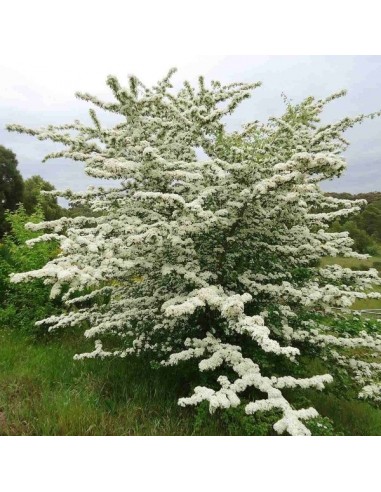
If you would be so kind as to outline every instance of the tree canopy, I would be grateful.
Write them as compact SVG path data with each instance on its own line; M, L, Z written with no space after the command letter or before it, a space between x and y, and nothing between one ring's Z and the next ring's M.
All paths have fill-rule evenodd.
M0 146L0 237L9 229L5 217L6 210L15 210L17 206L23 200L23 179L17 167L18 163L16 156L13 151L1 145Z
M50 191L55 190L55 187L50 183L38 175L35 175L25 180L24 184L23 203L26 213L29 215L33 214L37 209L38 205L40 205L46 220L53 220L62 216L63 212L62 207L59 206L57 202L57 197L40 193L43 191Z

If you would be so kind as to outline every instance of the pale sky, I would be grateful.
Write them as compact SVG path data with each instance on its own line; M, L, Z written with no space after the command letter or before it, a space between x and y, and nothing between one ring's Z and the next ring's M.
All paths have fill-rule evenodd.
M236 129L243 123L256 119L265 120L268 116L280 114L283 107L281 92L296 102L310 95L322 97L343 88L349 90L346 97L332 103L324 117L324 121L333 121L344 116L381 110L381 56L306 56L194 55L189 49L180 51L161 49L159 53L141 46L143 40L138 34L145 29L144 4L142 4L138 29L115 9L116 2L111 0L99 6L90 14L84 5L68 0L60 11L52 11L52 3L37 0L33 2L15 2L7 6L8 14L17 19L17 32L14 24L5 22L0 35L1 46L7 46L0 56L0 144L12 149L16 153L22 175L26 178L34 174L39 174L60 189L69 188L80 190L97 181L85 176L81 164L61 159L41 164L42 157L56 147L31 137L7 132L4 127L10 122L32 127L71 122L75 119L86 119L89 105L74 98L74 92L78 90L92 93L101 97L110 97L105 81L108 74L116 74L123 82L131 72L148 84L156 82L174 65L179 69L174 79L177 85L186 79L193 81L202 73L208 79L217 79L223 82L239 81L261 81L263 85L227 120L228 129ZM381 118L369 121L347 132L346 137L352 143L347 153L348 169L340 179L324 184L326 190L358 192L381 190ZM150 45L161 42L161 26L150 30L153 24L148 24ZM171 24L170 36L165 39L174 43L181 32L181 26ZM149 19L159 14L158 6ZM202 22L197 29L203 30Z

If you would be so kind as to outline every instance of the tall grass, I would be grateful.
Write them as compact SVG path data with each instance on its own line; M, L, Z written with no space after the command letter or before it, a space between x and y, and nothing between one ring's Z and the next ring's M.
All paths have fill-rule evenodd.
M170 368L155 370L150 368L146 362L131 358L114 360L73 361L72 357L78 349L69 337L61 337L44 344L34 342L26 336L13 330L2 329L0 335L0 434L5 435L187 435L193 433L194 421L192 410L180 408L177 404L177 398L190 390L182 376ZM202 434L223 433L223 429L216 429L211 425L199 430Z
M182 408L177 405L178 397L189 394L198 372L191 366L180 369L174 368L151 369L147 361L134 358L107 360L73 361L72 356L79 350L78 339L69 334L56 336L45 342L36 342L25 334L14 330L0 329L0 435L240 435L253 428L250 423L253 416L242 417L248 422L237 422L234 411L227 419L222 412L211 416L208 412L201 413L194 408ZM328 393L309 391L308 396L321 414L332 418L336 431L351 435L381 435L381 410L374 408L365 402L347 401L345 394L342 399ZM257 428L262 419L267 417L258 415ZM266 431L269 426L261 426Z

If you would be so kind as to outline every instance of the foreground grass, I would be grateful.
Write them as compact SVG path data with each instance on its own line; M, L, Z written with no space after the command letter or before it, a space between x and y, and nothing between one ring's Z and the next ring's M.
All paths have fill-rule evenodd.
M173 370L152 370L145 363L133 359L77 361L71 359L78 349L70 338L62 338L43 343L34 342L16 331L2 329L0 335L0 434L4 435L187 435L193 433L193 414L191 409L180 408L177 404L177 398L189 389ZM200 429L202 434L221 433L223 429L216 429L212 426Z
M211 416L206 412L201 420L194 408L182 408L177 405L177 397L189 394L192 389L187 381L195 377L190 368L184 375L176 368L154 370L149 367L146 361L133 359L76 361L71 360L78 349L77 336L53 337L47 341L34 341L28 336L14 330L0 329L0 435L243 435L248 426L238 425L232 418L226 419L217 413ZM345 400L329 394L310 391L308 396L321 414L331 418L337 431L349 435L381 435L381 411L364 402Z

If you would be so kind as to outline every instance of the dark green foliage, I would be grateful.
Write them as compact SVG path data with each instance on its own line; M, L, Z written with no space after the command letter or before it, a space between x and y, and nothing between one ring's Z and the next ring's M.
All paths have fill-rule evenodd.
M94 211L91 210L88 206L84 205L70 205L68 209L65 211L65 215L69 217L85 216L86 217L94 216Z
M374 255L378 254L379 250L379 243L381 240L381 192L373 192L354 195L347 193L327 193L334 197L353 200L358 199L365 199L368 203L359 214L350 220L336 221L332 226L332 231L349 231L351 237L354 241L354 249L359 252Z
M54 220L63 216L65 211L58 205L56 197L49 195L41 194L41 191L51 191L55 189L53 185L39 176L40 175L35 175L25 180L24 185L23 203L26 213L29 215L33 214L39 206L41 208L45 220Z
M353 221L351 221L345 224L345 228L349 231L351 237L354 241L354 247L357 252L364 253L374 255L378 253L378 248L374 238L367 233L367 231L359 227L357 223Z
M39 207L42 212L42 220L54 220L64 215L64 209L58 205L56 197L41 194L42 190L47 191L51 191L55 189L53 185L46 181L38 175L33 176L24 181L17 167L18 163L16 156L11 150L0 145L0 239L5 233L10 231L10 226L9 222L6 218L6 211L15 211L20 202L24 205L26 213L29 215L35 213Z
M328 195L336 198L343 199L347 199L351 200L364 199L370 204L376 201L381 201L381 192L377 191L373 191L375 192L360 193L356 194L352 194L347 192L338 193L334 192L330 192L326 194Z
M194 424L194 433L199 436L202 432L202 429L205 428L208 422L214 421L213 424L218 428L224 429L224 434L232 436L260 436L277 435L273 428L274 423L282 417L281 412L277 411L259 412L254 415L246 415L243 406L232 408L217 411L217 412L211 416L207 402L203 402L195 410L196 414Z
M361 331L364 331L370 334L374 335L381 332L381 320L373 319L369 319L362 316L344 316L340 319L326 319L325 323L330 326L334 327L336 331L344 336L347 334L355 336L358 336Z
M375 238L369 235L364 229L359 226L358 222L352 220L341 223L337 221L333 223L330 230L333 232L337 232L348 231L350 235L354 242L353 248L356 251L363 254L367 254L376 255L379 249Z
M5 214L6 210L15 210L18 204L22 201L23 195L23 180L18 168L17 170L18 163L16 156L12 151L0 145L0 238L10 229L5 218Z
M49 299L50 287L44 285L42 280L36 280L32 282L17 284L10 283L9 274L29 270L34 270L42 267L58 253L57 243L39 243L30 248L24 242L38 235L25 229L25 223L30 222L38 222L43 220L42 210L38 209L36 213L30 216L27 215L24 208L20 206L15 212L6 212L5 217L10 227L11 232L5 236L0 244L0 326L7 327L12 327L35 334L45 332L47 328L38 328L34 326L35 321L46 317L55 312L55 303Z
M308 428L313 436L333 436L344 435L344 433L335 430L332 420L326 417L317 417L319 418L311 419L305 423Z
M366 232L368 234L373 237L379 241L381 241L381 201L375 201L375 202L368 204L364 211L361 214L358 219L359 224Z

